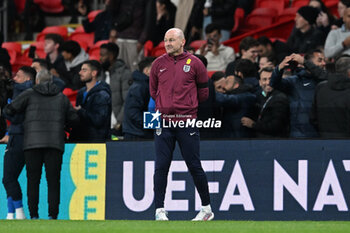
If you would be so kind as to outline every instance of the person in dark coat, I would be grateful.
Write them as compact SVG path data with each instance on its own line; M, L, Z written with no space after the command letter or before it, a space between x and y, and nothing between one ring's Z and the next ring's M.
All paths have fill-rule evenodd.
M297 11L295 19L295 26L290 36L287 41L287 44L293 53L305 53L310 50L315 49L321 46L323 47L327 36L322 31L318 30L315 26L316 21L319 11L315 8L308 6L303 6Z
M311 66L306 63L313 63L323 70L325 66L324 54L318 50L314 50L305 55L305 60L300 54L292 54L291 56L287 56L274 70L272 74L270 84L273 88L281 91L288 96L290 103L290 128L291 126L290 137L297 138L309 138L318 137L318 134L316 130L309 120L312 103L314 96L315 87L322 80L322 76L315 76L314 73L309 71L309 69L295 67L294 75L288 77L282 78L284 70L289 67L292 67L294 61L298 64L304 64L306 68Z
M4 157L3 182L7 195L7 201L8 211L6 219L25 219L23 208L21 187L18 181L19 176L21 173L25 164L25 161L23 149L23 138L24 130L23 126L24 114L14 114L14 117L6 117L11 123L8 129L7 134L0 140L7 143L6 151ZM19 70L14 78L13 91L13 96L7 101L10 101L26 90L32 87L36 74L35 70L33 68L26 66L22 66Z
M85 87L79 90L76 101L76 109L80 118L80 122L79 126L73 128L70 137L70 141L99 142L104 142L111 137L110 136L111 104L111 91L109 85L102 81L97 80L102 70L100 63L94 60L89 60L84 62L83 62L80 73L81 81L85 83Z
M231 76L226 77L225 94L220 93L216 91L216 101L218 105L223 107L223 118L222 124L223 136L227 138L247 138L252 137L254 132L250 129L241 125L241 118L244 116L252 116L256 102L256 96L252 92L254 91L250 85L246 85L240 77L231 75Z
M316 127L322 138L350 138L350 57L340 57L336 63L336 74L328 74L328 81L321 82L316 88L310 119L311 121Z
M113 9L111 9L111 7L109 3L111 1L106 1L106 9L99 13L91 23L87 18L82 21L82 24L86 33L89 33L94 32L94 43L101 40L108 40L110 31L112 28L113 16Z
M24 137L23 146L27 175L27 192L30 215L32 219L38 219L39 187L42 170L42 165L45 164L46 177L48 185L49 219L57 219L59 211L60 195L60 176L62 161L62 155L64 151L65 141L65 137L64 128L66 123L78 121L78 116L71 105L67 97L62 94L57 86L53 84L51 74L44 70L38 73L36 79L36 85L20 94L15 100L5 107L4 113L9 116L13 116L19 113L24 113Z
M145 139L149 138L153 138L153 131L143 129L143 112L147 111L148 107L148 103L150 98L149 89L149 76L152 64L154 57L148 57L139 62L139 69L134 71L132 75L133 79L133 83L130 87L125 101L124 112L123 130L124 138L128 140Z
M256 132L256 137L289 137L289 101L287 96L283 93L277 90L274 90L270 85L270 81L273 68L269 67L265 67L260 72L260 78L259 83L263 91L258 93L257 98L258 112L257 119L252 119L248 117L244 117L241 119L242 125L246 127L251 128Z

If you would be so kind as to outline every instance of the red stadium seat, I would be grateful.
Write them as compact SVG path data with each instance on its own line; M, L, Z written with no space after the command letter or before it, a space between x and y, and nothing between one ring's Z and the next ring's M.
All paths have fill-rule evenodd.
M17 55L16 51L14 50L8 50L7 48L7 51L10 57L10 63L11 65L15 63Z
M94 43L94 33L77 32L75 31L69 36L70 40L73 40L83 44L86 44L86 49L84 45L85 52L86 50L87 52L87 47L92 47ZM81 47L83 47L82 44Z
M25 66L30 66L32 63L32 59L23 56L19 58L16 58L15 62L12 65L11 63L12 67L12 74L16 74L20 67Z
M245 13L244 9L240 8L238 8L235 10L234 19L234 25L231 31L231 33L235 33L243 23L245 17Z
M67 27L61 26L51 26L44 28L37 36L36 41L44 41L45 37L46 34L53 33L58 34L62 36L64 40L67 40L68 38L68 32Z
M205 40L196 40L190 43L191 48L192 47L196 50L197 50L204 44L208 42Z
M31 46L35 46L36 48L35 52L38 57L41 58L45 58L46 56L46 54L44 50L44 41L36 41L31 44ZM23 54L23 57L28 58L30 48L29 48L25 50Z
M164 44L164 41L161 41L157 46L152 49L151 56L157 57L162 55L166 52Z
M8 50L8 51L11 50L15 51L17 55L21 55L22 53L22 45L20 43L16 42L5 42L2 44L2 48L4 48Z
M81 25L79 26L75 29L73 33L81 32L85 32L84 27Z
M291 8L287 8L279 15L278 16L276 22L277 20L277 22L289 19L294 19L297 11L298 11L299 8L295 7L289 7Z
M208 71L207 74L208 72L208 77L211 78L214 73L218 71Z
M153 48L153 42L149 40L147 41L146 41L143 47L144 52L144 56L146 57L151 56L151 52Z
M258 0L257 3L257 8L271 8L276 9L279 14L285 9L285 2L282 0Z
M102 10L96 10L89 12L88 17L87 15L89 22L92 22L98 14L102 12Z
M22 13L25 7L25 4L26 0L14 0L14 2L16 7L17 13L20 13L18 14Z
M265 27L271 25L273 25L272 24L277 16L277 10L272 8L256 8L258 9L254 9L247 17L245 21L245 27L247 27L249 29L255 29Z
M75 106L76 101L76 97L78 92L77 90L73 90L69 88L65 88L63 91L63 94L67 96L73 106Z
M326 0L328 1L324 1L324 2L330 13L338 17L339 17L338 8L338 4L339 0Z
M293 7L300 8L300 7L308 5L309 1L310 0L293 0L292 3L291 7L292 6Z
M64 11L64 8L62 4L62 0L34 0L34 3L38 4L41 9L45 12L50 13L60 13Z

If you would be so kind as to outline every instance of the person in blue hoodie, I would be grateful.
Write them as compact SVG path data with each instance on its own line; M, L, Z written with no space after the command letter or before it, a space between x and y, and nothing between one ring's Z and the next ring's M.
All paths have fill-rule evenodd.
M85 83L85 87L81 88L77 95L75 110L76 109L80 118L80 124L72 129L70 137L70 141L99 142L104 142L110 138L111 105L111 93L110 86L106 83L98 79L100 76L102 69L101 64L95 60L89 60L82 63L81 69L79 73L81 81Z
M18 113L11 117L5 115L11 123L10 127L8 129L8 135L1 139L2 142L7 142L7 146L4 158L3 179L2 181L7 194L7 200L8 210L7 219L26 219L25 215L23 211L22 193L18 178L22 171L25 163L23 148L24 130L23 126L24 114L22 113ZM18 71L16 75L13 79L14 80L12 100L24 91L32 87L36 74L36 70L28 66L23 66ZM10 98L8 102L11 102Z
M130 87L125 101L124 110L123 133L125 139L130 140L153 138L153 131L151 130L143 129L143 112L147 110L148 102L150 98L149 89L149 75L154 57L147 57L140 62L139 61L138 67L139 69L134 71L132 75L133 79L133 83Z

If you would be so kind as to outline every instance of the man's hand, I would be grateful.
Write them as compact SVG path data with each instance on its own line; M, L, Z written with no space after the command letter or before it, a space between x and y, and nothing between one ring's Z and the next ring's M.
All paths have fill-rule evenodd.
M51 67L50 72L53 76L59 77L59 75L57 71L55 70L57 69L52 68Z
M218 45L214 43L214 45L213 43L210 47L210 51L216 56L219 55L218 47L220 47ZM209 48L208 49L209 51Z
M292 59L293 60L297 62L299 63L297 64L303 65L305 60L304 61L304 57L299 54L294 54L294 53L291 55L290 56Z
M247 117L242 117L241 120L242 125L249 128L252 128L254 123L255 123L253 120Z
M79 106L74 106L74 109L78 111L78 110L82 109L81 108L80 104Z
M205 56L207 53L208 52L207 47L207 43L203 44L202 44L199 49L200 53L200 55Z
M284 69L287 65L288 67L288 61L289 63L292 59L292 57L290 56L286 56L282 62L280 63L278 67L280 71L281 70Z
M4 137L0 139L0 143L6 143L7 145L9 138L8 134L7 136L6 134Z

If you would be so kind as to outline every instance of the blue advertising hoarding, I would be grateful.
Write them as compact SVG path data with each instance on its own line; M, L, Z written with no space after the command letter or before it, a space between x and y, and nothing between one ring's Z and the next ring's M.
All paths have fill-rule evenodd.
M203 167L207 175L215 219L240 220L350 220L349 210L350 190L350 145L348 140L243 140L201 141L201 158ZM61 199L59 219L139 219L150 220L154 219L154 200L153 185L154 163L154 145L152 141L140 142L109 142L105 144L67 144L63 160L61 186ZM165 205L171 220L185 220L193 218L200 207L200 198L194 187L192 179L177 147L176 147L169 175ZM42 219L47 219L47 191L45 177L43 172L40 189L39 215ZM5 218L7 209L5 189L0 184L0 218ZM26 216L28 216L26 193L26 179L25 170L20 177ZM2 180L3 158L5 145L0 145L0 177Z

